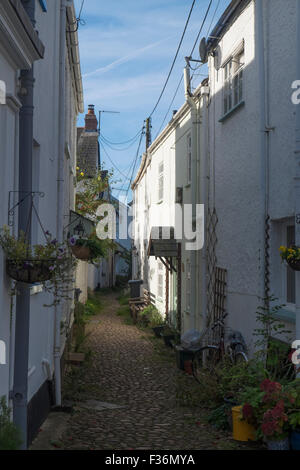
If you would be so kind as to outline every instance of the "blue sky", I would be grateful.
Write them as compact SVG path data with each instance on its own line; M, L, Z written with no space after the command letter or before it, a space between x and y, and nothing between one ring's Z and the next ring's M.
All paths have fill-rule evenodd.
M111 0L110 2L101 0L85 0L82 15L85 25L80 25L79 32L80 51L84 90L85 110L89 104L94 104L97 112L101 110L121 112L118 114L102 113L102 120L101 132L105 138L112 142L122 142L131 139L142 128L144 119L150 114L159 96L176 52L192 2L192 0ZM188 28L171 77L162 99L152 118L152 138L157 135L179 82L185 63L184 57L189 55L193 46L210 0L197 0L190 21ZM128 148L124 151L115 151L103 142L106 152L101 146L102 160L108 170L112 168L111 158L118 170L114 171L115 188L127 188L131 174L130 166L135 158L139 141L135 141L132 146L124 145L116 148ZM214 26L224 10L231 0L213 0L210 12L200 37L208 35L210 26ZM164 125L171 119L172 109L178 109L184 102L184 92L182 83ZM193 85L195 88L206 75L206 70L204 66L195 72ZM75 5L78 13L83 0L75 0ZM192 57L199 60L198 44ZM84 116L80 116L78 124L83 125ZM143 139L140 155L144 150L145 144ZM114 195L125 194L114 190ZM136 173L140 159L138 159Z

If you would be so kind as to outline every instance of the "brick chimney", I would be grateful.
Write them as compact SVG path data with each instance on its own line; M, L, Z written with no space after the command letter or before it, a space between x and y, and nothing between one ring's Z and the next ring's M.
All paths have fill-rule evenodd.
M89 105L88 108L88 114L86 114L85 119L85 131L88 132L97 132L98 128L98 123L97 119L95 115L94 109L94 105Z

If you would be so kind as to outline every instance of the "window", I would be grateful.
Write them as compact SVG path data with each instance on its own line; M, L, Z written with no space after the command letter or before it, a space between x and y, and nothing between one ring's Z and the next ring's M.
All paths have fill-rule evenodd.
M190 261L187 261L186 266L186 311L189 312L190 312L191 308L191 265Z
M287 268L286 285L286 302L294 304L296 302L295 297L296 280L295 275L295 271L288 266ZM286 234L287 246L290 247L295 244L295 226L293 225L288 225L286 228Z
M158 289L157 291L158 299L162 300L163 298L163 280L164 278L163 265L160 261L158 264Z
M163 200L164 192L164 164L162 161L159 165L158 174L158 202L160 202Z
M189 184L191 183L192 175L192 141L191 134L188 134L187 139L187 184Z
M244 55L244 50L240 50L240 51L232 56L229 61L225 64L224 69L224 115L231 111L234 108L243 101L243 77Z

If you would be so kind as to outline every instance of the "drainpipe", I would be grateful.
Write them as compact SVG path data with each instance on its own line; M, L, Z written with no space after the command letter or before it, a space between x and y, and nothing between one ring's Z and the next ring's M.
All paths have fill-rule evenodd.
M190 76L190 66L187 58L186 57L187 64L184 71L185 99L191 110L192 133L192 163L191 167L192 175L191 187L192 199L192 206L193 222L196 221L197 188L197 175L198 145L198 134L197 130L198 112L196 104L192 96L190 84L191 83ZM196 328L196 319L197 297L197 250L191 250L191 313L190 328Z
M66 52L66 16L67 0L61 0L60 13L60 39L59 62L59 117L58 121L59 127L58 157L57 166L57 228L56 237L59 243L63 241L63 227L64 205L64 168L65 146L65 74ZM54 368L55 390L55 402L56 406L61 406L61 333L60 329L61 315L61 305L55 305L54 320L55 325L54 344Z
M259 115L260 123L260 150L261 172L261 186L262 204L261 225L262 229L261 258L261 264L262 268L261 273L261 295L264 299L268 294L268 282L269 277L268 262L268 238L269 234L268 211L269 189L268 185L269 177L268 179L269 173L268 169L269 163L269 157L268 153L269 145L269 132L271 129L267 122L267 104L266 85L265 62L264 26L263 2L259 0L256 0L255 5L255 17L256 31L257 51L259 75L260 105Z
M295 240L296 246L300 246L300 103L296 107L296 134L295 161L296 165L295 172L295 213L296 217L295 224ZM296 336L295 340L300 340L300 272L295 271L296 283ZM298 0L297 5L297 40L296 44L300 44L300 3ZM297 53L297 69L296 78L300 80L300 55ZM300 378L300 368L297 368L297 378Z
M208 107L209 87L204 85L201 89L202 111L201 122L200 155L200 204L204 204L204 228L206 225L206 218L208 203L207 196L208 174L207 175L208 167L207 163L208 149ZM206 319L207 305L207 268L206 245L206 230L204 230L204 246L200 252L201 266L201 279L202 283L201 288L201 310L203 323ZM201 326L202 329L204 327L204 323Z
M21 450L27 449L27 415L28 393L28 369L29 347L30 305L30 286L18 282L18 293L16 301L15 349L13 389L11 396L13 403L13 420L15 425L20 429L22 436L22 441ZM30 212L32 185L32 164L33 142L33 113L34 109L33 102L34 78L33 66L30 70L22 70L20 74L21 88L27 91L21 94L20 99L22 105L19 116L19 146L20 150L19 161L19 202L26 193L28 196L21 205L18 212L18 230L26 233ZM23 6L27 13L34 27L35 24L35 0L22 1ZM31 230L27 230L27 241L31 242Z

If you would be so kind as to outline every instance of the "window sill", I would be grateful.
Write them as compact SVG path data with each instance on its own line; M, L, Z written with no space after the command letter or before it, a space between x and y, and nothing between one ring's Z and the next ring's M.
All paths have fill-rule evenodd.
M239 109L245 105L245 101L241 101L240 103L235 106L229 111L220 119L219 120L220 123L223 123L225 121Z
M274 316L275 318L289 323L294 324L296 323L296 318L295 305L293 304L289 304L285 306L287 307L281 309L281 310L274 314Z

